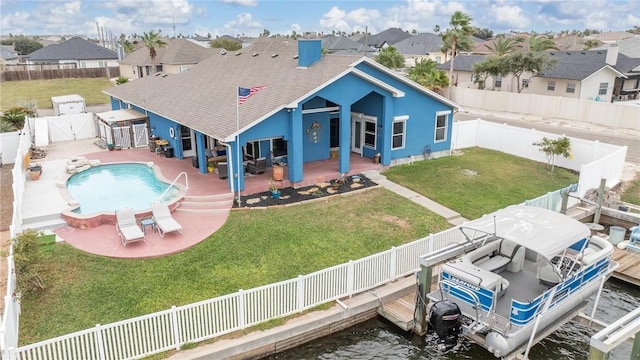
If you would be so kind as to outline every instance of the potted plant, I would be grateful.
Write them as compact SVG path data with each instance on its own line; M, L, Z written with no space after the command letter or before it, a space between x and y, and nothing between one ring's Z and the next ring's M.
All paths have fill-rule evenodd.
M29 174L32 180L39 180L40 176L42 172L42 167L40 163L31 163L28 168L29 172Z
M270 186L270 190L271 194L274 199L279 199L279 198L281 194L279 187L278 189L278 184L272 179L271 178Z

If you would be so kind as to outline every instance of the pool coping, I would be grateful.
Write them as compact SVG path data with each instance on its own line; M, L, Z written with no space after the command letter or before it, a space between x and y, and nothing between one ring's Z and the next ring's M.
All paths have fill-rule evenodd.
M115 212L99 212L88 215L84 215L72 212L81 206L69 193L66 187L67 182L71 177L79 172L71 174L67 174L58 178L56 184L64 201L69 205L68 208L64 209L61 214L62 219L71 227L82 229L94 228L103 224L107 224L116 225L116 220ZM169 180L163 175L159 166L153 162L124 161L126 162L117 162L101 163L89 166L89 168L107 165L126 164L141 164L151 168L157 179L167 184L171 184L173 180ZM178 207L186 195L188 189L182 184L176 183L172 185L177 186L179 193L171 202L166 203L171 211ZM138 221L152 216L151 208L135 212L135 216Z

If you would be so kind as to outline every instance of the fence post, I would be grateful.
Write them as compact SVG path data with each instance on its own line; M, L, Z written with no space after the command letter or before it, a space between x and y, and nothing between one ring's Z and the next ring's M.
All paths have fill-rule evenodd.
M353 294L354 284L354 264L352 260L349 260L348 264L347 265L347 293L351 298Z
M392 283L396 280L396 276L397 256L397 248L394 246L391 247L390 257L390 261L389 278Z
M176 350L180 350L182 342L181 336L180 333L180 327L179 325L177 313L178 313L177 309L175 305L174 304L171 308L170 316L171 315L172 326L175 342L175 348Z
M297 306L298 312L302 312L304 308L305 303L304 302L305 287L306 281L305 283L305 278L303 275L299 275L297 279Z
M238 324L243 330L245 327L246 320L245 317L245 311L244 292L241 288L238 292Z
M106 357L104 345L104 341L103 339L101 326L100 324L96 324L94 334L98 352L99 359L104 360L106 359Z

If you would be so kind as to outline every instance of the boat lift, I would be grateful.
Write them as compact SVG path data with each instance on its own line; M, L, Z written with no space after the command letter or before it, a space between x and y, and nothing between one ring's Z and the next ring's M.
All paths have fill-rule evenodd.
M589 360L604 360L608 359L610 351L622 343L633 337L634 339L631 353L630 360L636 360L640 359L640 308L629 313L617 321L608 326L591 337L590 344L590 355Z

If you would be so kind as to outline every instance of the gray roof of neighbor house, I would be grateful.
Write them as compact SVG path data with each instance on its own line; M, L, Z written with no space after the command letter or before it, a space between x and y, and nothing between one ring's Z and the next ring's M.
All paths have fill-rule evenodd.
M385 43L391 46L393 46L397 43L413 35L398 28L389 28L379 33L374 35L370 35L363 37L358 40L361 44L365 44L365 41L371 46L378 48L382 47Z
M606 64L606 57L607 51L595 51L552 51L548 53L551 59L556 59L556 64L552 69L545 71L541 76L548 78L552 78L572 80L582 80L586 78L604 67L609 66L622 73L626 72L623 68L628 66L627 59L625 55L618 54L617 63L612 66Z
M6 48L2 46L0 46L0 58L6 60L12 60L20 58L17 52Z
M457 55L454 60L454 71L467 71L472 72L474 64L485 60L489 55ZM451 59L446 62L438 65L437 68L445 70L449 70Z
M116 52L100 46L90 41L78 37L74 37L59 44L52 44L35 51L28 55L29 61L52 61L67 60L71 59L76 60L84 60L119 59Z
M441 48L443 44L441 37L432 33L419 33L403 40L393 45L399 52L405 55L424 55L433 52L441 52Z
M162 40L168 44L164 47L156 48L156 64L170 64L174 65L189 64L196 64L205 59L217 53L219 49L206 48L193 43L185 39L171 39L167 38ZM146 66L151 66L154 64L149 54L149 50L141 45L139 48L127 55L120 62L120 64Z
M630 37L626 39L618 41L616 43L619 49L619 53L623 54L631 58L640 58L640 35L635 35L637 36ZM595 50L607 50L610 44L606 44L599 47L592 49Z
M360 43L343 36L328 35L321 38L322 46L323 49L330 53L343 52L351 52L354 54L360 53L364 54L366 47L367 49L366 45ZM367 52L375 52L375 49L370 47Z
M322 56L321 60L306 68L298 67L297 41L283 38L261 38L254 44L240 51L214 55L193 66L188 72L172 75L160 73L120 85L104 91L109 95L145 109L223 141L238 131L249 127L288 106L297 106L297 102L312 94L348 72L358 62L366 61L377 67L382 66L364 57L331 54ZM262 85L268 87L256 93L242 105L237 106L238 87L250 88ZM404 78L399 77L417 89L457 109L456 104Z

